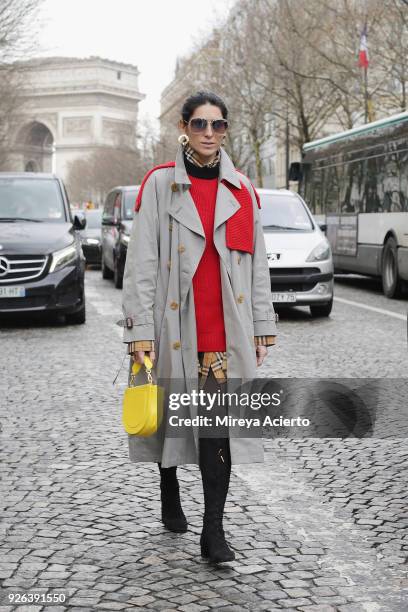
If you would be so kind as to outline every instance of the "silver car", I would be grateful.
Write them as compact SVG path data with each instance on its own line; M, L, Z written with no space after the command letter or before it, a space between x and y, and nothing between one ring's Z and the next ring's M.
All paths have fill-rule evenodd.
M333 301L333 265L330 245L322 230L316 222L306 204L298 194L287 190L257 189L261 202L260 213L264 231L264 235L270 271L272 298L274 305L309 305L312 316L319 317L326 317L330 315Z

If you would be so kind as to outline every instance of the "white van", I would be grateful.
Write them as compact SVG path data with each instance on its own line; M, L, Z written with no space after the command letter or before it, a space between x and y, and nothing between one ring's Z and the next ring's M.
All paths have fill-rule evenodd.
M272 298L275 305L308 305L313 317L326 317L330 315L333 301L333 265L330 245L322 230L316 222L306 204L298 194L287 190L257 189L261 202L260 213L264 231L264 235L270 271Z

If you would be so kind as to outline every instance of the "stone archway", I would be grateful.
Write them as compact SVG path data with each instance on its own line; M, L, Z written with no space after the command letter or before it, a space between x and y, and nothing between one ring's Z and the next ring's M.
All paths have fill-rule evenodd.
M17 140L19 147L22 154L24 171L31 172L53 172L54 137L51 131L44 123L37 121L31 121L20 130Z

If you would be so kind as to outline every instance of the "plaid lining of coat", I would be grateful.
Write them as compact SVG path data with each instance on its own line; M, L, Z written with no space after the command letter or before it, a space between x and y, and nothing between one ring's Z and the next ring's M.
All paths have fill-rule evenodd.
M197 363L199 379L199 384L200 388L204 385L211 368L218 383L225 383L227 379L227 355L225 351L217 352L208 352L199 352L197 356ZM128 354L138 351L145 351L147 352L154 351L154 340L142 340L140 341L133 341L128 343ZM271 346L275 344L276 336L254 336L254 342L256 346Z

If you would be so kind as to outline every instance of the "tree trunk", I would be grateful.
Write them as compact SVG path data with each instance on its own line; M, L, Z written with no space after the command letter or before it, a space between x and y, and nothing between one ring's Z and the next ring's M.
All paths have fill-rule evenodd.
M263 175L262 162L260 154L260 142L257 140L255 140L254 147L255 157L256 173L257 187L262 188L263 186Z

